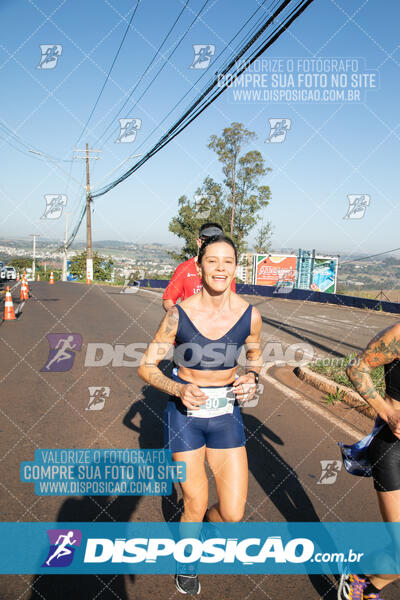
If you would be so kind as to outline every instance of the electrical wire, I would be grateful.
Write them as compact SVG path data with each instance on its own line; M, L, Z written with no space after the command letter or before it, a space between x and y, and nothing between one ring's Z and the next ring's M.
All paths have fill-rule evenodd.
M229 85L269 47L276 41L314 0L301 0L297 5L267 39L259 45L250 57L237 66L238 62L251 47L259 39L262 34L277 18L292 0L284 0L251 39L247 43L230 61L220 74L217 73L212 82L207 88L192 104L184 114L155 145L147 154L125 173L114 181L92 194L93 198L103 195L130 176L180 133L226 90ZM230 75L229 82L224 81L223 85L219 85L221 77L226 75L235 66L237 71ZM211 97L207 98L212 93Z
M368 259L387 254L394 252L396 252L400 250L400 248L396 248L391 250L390 250L360 258L343 261L340 263L341 265L353 262L357 262L359 261Z
M225 81L223 86L218 86L219 76L226 75L231 68L235 66L236 70L230 75L229 85L270 46L274 43L303 12L314 0L300 0L294 9L282 21L267 38L258 46L254 52L241 63L238 62L260 37L263 33L291 3L292 0L284 0L267 20L263 24L250 39L245 41L233 58L228 61L220 73L216 73L214 79L191 105L184 114L153 147L142 159L117 179L92 194L92 198L102 196L131 175L182 131L214 101L229 86ZM68 246L75 238L86 212L86 204L85 202L78 222L73 231Z
M137 0L136 5L122 39L120 43L119 47L115 55L112 63L110 67L105 80L96 100L88 118L85 124L79 137L76 142L76 146L82 137L93 115L96 108L105 88L118 57L123 45L131 25L134 17L136 13L141 0Z
M6 125L4 121L0 121L0 130L2 129L1 133L9 135L9 139L0 138L16 150L30 157L33 157L32 150L38 154L42 154L43 156L47 157L51 160L58 162L70 162L69 160L65 160L54 157L43 152L34 146L30 144L25 143L21 137L16 134ZM26 151L13 145L13 143L17 143L26 148ZM10 140L12 140L12 144Z
M35 155L30 154L29 152L22 149L17 146L16 146L8 139L4 137L0 136L0 140L1 140L9 146L18 152L24 155L25 156L32 157ZM37 156L34 157L36 158L40 158Z
M162 42L159 46L153 57L140 77L138 81L123 104L119 110L113 118L107 127L96 141L94 145L98 145L99 141L103 138L109 129L115 122L121 112L140 84L144 77L159 54L162 48L175 27L181 17L187 6L190 0L186 0L186 2L173 24L164 38Z
M87 208L86 201L86 190L83 184L84 179L85 175L85 171L83 168L80 186L83 190L78 198L78 201L75 205L73 210L75 214L81 202L83 203L80 207L79 219L65 245L65 242L60 246L59 250L67 249L71 246L75 239L79 231L81 224L86 213ZM91 176L95 176L94 175L96 168L97 162L95 161L93 166L91 170Z
M218 83L218 78L214 77L212 81L197 99L186 111L183 116L178 121L157 143L146 155L127 172L117 180L101 189L99 192L95 192L95 195L102 195L129 176L147 161L152 156L166 144L167 139L171 136L173 131L177 128L194 109ZM228 71L246 51L251 45L273 21L292 0L285 0L257 32L250 41L248 41L238 54L236 54L235 58L228 63L221 73L226 74ZM221 92L228 87L226 86L222 86Z
M141 143L136 150L140 150L151 137L161 126L181 103L192 90L193 88L197 86L200 80L206 75L207 71L205 69L202 74L198 79L180 99L174 106L165 116L153 129ZM254 16L263 6L267 0L263 0L262 4L255 10L249 18L231 40L226 45L220 53L213 62L213 66L215 67L223 54L245 27ZM278 4L279 0L275 0L275 5ZM257 23L252 29L263 19L261 18ZM200 91L202 92L207 87L207 83L206 86Z
M241 64L236 73L230 75L230 82L222 86L218 86L212 98L204 101L202 105L199 104L206 96L208 92L212 92L219 80L213 82L209 87L194 104L190 110L186 112L184 116L173 126L172 131L178 129L169 140L170 141L207 108L217 97L223 93L230 83L237 79L265 50L268 47L287 29L289 23L282 23L275 31L279 33L271 34L269 39L260 46L251 57ZM257 39L269 24L273 23L276 17L292 0L286 0L280 8L257 33L253 39ZM242 57L251 44L250 41L245 48L239 52L239 56L232 61L224 70L220 76L226 75L230 68L234 66L238 60ZM291 22L293 19L292 15L295 13L299 6L286 18ZM193 108L197 105L199 105L194 114ZM312 2L305 2L306 6ZM166 144L163 142L162 147ZM190 119L185 118L190 116Z
M201 8L182 36L160 68L156 74L149 83L136 102L130 108L128 112L132 111L142 99L158 77L168 63L175 52L181 44L187 35L194 24L198 19L203 11L210 0L205 0L205 1ZM104 142L105 144L113 136L115 135L115 131L113 131Z

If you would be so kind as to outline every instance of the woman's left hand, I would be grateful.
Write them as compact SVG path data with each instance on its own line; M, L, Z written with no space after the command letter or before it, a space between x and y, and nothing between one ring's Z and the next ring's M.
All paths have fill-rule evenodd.
M257 385L253 374L249 373L238 377L232 385L233 387L233 391L239 403L245 403L253 398L257 390Z

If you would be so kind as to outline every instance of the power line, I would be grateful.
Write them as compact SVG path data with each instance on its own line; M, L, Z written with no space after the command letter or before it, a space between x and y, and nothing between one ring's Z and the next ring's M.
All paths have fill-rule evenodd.
M350 260L343 261L340 263L341 265L353 262L357 262L359 261L368 259L398 251L400 250L400 248L396 248L394 249L368 256Z
M9 146L18 152L24 155L24 156L33 157L28 152L16 146L8 139L1 136L0 135L0 140L1 140Z
M212 81L195 101L191 105L184 114L167 132L147 154L127 172L114 182L103 188L99 191L94 195L102 195L117 185L143 165L146 161L164 146L174 130L182 123L189 114L193 112L196 107L218 83L218 79L215 75ZM245 44L240 51L224 68L222 72L226 74L229 69L235 64L248 48L256 40L291 1L292 0L285 0L272 15L257 32L250 41ZM223 86L222 91L228 86ZM246 67L250 64L249 62Z
M230 75L229 83L219 86L219 77L226 75L231 67L234 67L236 63L252 45L253 41L248 42L245 48L240 51L238 56L230 62L230 63L224 70L202 95L177 123L173 127L171 131L176 130L174 134L169 136L168 143L178 135L182 131L225 91L226 88L235 80L286 30L293 20L298 17L313 0L306 1L300 11L298 9L302 2L292 12L280 26L276 28L275 33L270 36L262 45L258 47L253 55L244 61L233 75ZM283 9L289 4L291 0L286 0L276 12L256 34L252 40L256 40L275 19ZM217 84L217 90L209 100L205 99L208 92L212 92ZM197 105L199 105L194 113L193 108ZM167 144L165 141L161 147ZM203 105L199 104L204 100Z
M83 180L85 176L85 172L83 169L80 187L84 188L83 189L73 210L75 215L77 209L80 209L79 217L78 221L73 230L70 236L58 249L58 251L62 250L67 249L71 246L75 239L79 231L80 226L86 214L87 210L87 198L84 199L85 195L85 189L83 185ZM92 175L96 167L96 162L95 161L92 170ZM80 207L80 205L83 199L83 203Z
M42 152L37 148L34 145L25 143L22 138L15 133L6 125L4 121L0 121L0 129L2 129L1 133L9 136L8 140L2 137L1 139L16 150L32 158L32 154L27 154L27 152L21 148L14 146L13 143L19 144L29 152L36 151L36 153L41 154L47 157L51 160L58 162L70 162L69 160L65 160L57 158ZM12 144L10 140L12 140Z
M117 185L128 177L164 146L171 141L193 121L210 104L229 86L226 83L220 87L219 92L214 92L214 97L211 97L207 102L203 102L203 107L195 108L218 86L219 78L217 73L212 82L207 88L188 109L185 113L170 129L147 154L144 158L135 165L124 175L118 180L102 190L100 194L105 193ZM274 20L285 7L289 4L291 0L285 0L278 9L257 32L253 37L230 62L224 69L222 73L224 75L232 68L251 45ZM248 60L239 68L237 73L231 76L232 81L245 70L257 56L252 60Z
M187 35L191 28L198 19L201 14L206 6L210 0L205 0L205 1L201 8L198 12L195 17L177 43L171 52L158 71L149 83L136 102L130 108L128 112L130 112L134 109L150 88L168 63L173 55ZM105 143L114 135L114 131L108 137L104 143Z
M118 57L123 45L128 32L141 0L137 0L136 5L122 39L118 49L115 55L112 63L107 74L106 78L100 91L90 114L87 120L79 137L76 142L77 145L84 133L91 119L101 97Z
M65 245L66 248L68 249L76 238L78 232L86 213L86 201L85 203L81 209L81 213L79 217L78 221L73 230L70 237ZM59 250L64 247L64 243L59 249Z
M130 176L179 134L227 89L228 86L270 46L276 41L314 0L301 0L283 21L275 29L267 39L258 46L251 56L239 65L237 63L262 34L277 18L284 9L290 4L292 0L284 0L251 39L240 50L230 61L220 74L216 74L212 82L207 88L192 104L184 114L152 148L146 155L125 173L114 181L93 194L93 198L103 195ZM226 76L231 68L236 68L236 72L229 75L229 81L225 81L220 85L221 76Z
M152 59L140 77L138 81L123 104L110 123L104 131L96 141L97 146L99 141L106 133L113 124L139 85L148 71L160 52L165 43L175 27L186 8L190 0L187 0L175 21L164 38L162 42L155 53Z
M148 141L155 132L174 111L185 98L192 90L193 88L197 86L200 80L206 75L207 71L205 69L202 74L198 79L180 99L168 113L164 117L153 129L142 142L137 149L138 151ZM235 35L228 43L223 49L213 62L213 66L215 66L222 56L226 50L232 43L249 22L254 16L263 6L267 0L263 0L262 4L255 10L249 18ZM253 26L251 32L262 20L262 18ZM202 91L207 88L208 83L203 87ZM279 1L280 0L275 0L275 6Z

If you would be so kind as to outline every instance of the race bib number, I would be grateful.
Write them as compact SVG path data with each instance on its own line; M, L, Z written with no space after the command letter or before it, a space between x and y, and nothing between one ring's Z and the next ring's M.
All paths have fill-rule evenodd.
M229 414L233 413L235 398L231 387L223 387L221 388L201 388L208 397L205 404L200 405L199 410L187 410L187 416L202 418L211 418L225 414Z

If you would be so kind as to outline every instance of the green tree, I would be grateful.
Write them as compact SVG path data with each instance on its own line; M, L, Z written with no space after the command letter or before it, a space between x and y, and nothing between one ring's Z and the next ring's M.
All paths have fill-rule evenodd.
M16 258L12 259L9 263L5 263L13 267L18 271L22 272L28 268L32 268L32 258L26 258L20 257L22 258Z
M177 217L173 217L169 226L169 230L179 237L184 239L185 243L180 252L169 252L169 254L177 263L197 255L197 248L196 241L201 225L207 222L216 222L220 224L226 232L228 224L228 216L223 196L222 186L214 181L211 177L206 177L201 187L196 190L193 202L186 196L181 196L178 200L179 209Z
M224 129L221 136L212 135L208 147L216 152L221 163L224 176L223 184L216 182L209 176L205 178L201 187L197 190L192 201L186 196L181 196L178 201L178 215L171 220L168 230L184 240L184 246L180 252L170 252L171 257L180 262L197 254L196 240L200 226L207 221L220 223L225 232L229 233L237 247L239 255L247 250L246 238L258 221L257 212L268 205L271 195L269 186L259 185L260 178L266 175L271 169L266 167L261 153L254 149L242 155L242 148L256 137L254 132L249 131L240 123L232 123L230 127Z
M270 198L270 190L268 186L259 186L258 182L261 177L267 174L271 169L265 167L264 160L260 152L255 149L241 156L242 148L256 138L255 133L248 130L241 123L233 122L230 127L224 129L221 136L212 135L208 147L216 152L219 160L222 164L222 170L225 177L224 182L227 189L227 201L230 206L229 233L238 245L240 250L244 251L244 240L257 221L256 213L262 208L268 206Z
M269 186L258 185L258 180L269 171L264 165L264 159L259 151L254 150L249 152L244 156L239 158L239 168L237 172L236 197L236 201L234 215L234 225L233 236L240 252L244 252L246 249L245 239L257 223L258 219L257 214L259 210L268 206L271 194Z
M234 122L231 126L224 129L221 137L214 135L211 136L208 147L216 152L220 161L223 165L222 169L225 176L225 184L230 192L231 209L230 224L230 235L233 236L234 232L234 222L236 205L237 179L238 162L240 158L241 147L255 138L255 134L244 128L243 124Z
M262 224L258 230L256 238L255 243L254 249L256 253L261 254L265 254L270 252L272 245L271 241L272 231L272 227L271 222L267 222L265 226Z
M94 280L101 281L105 281L110 279L112 270L114 266L114 262L110 256L106 258L99 255L96 250L93 254L93 272ZM85 251L70 258L70 273L74 276L83 279L86 277L86 251Z

